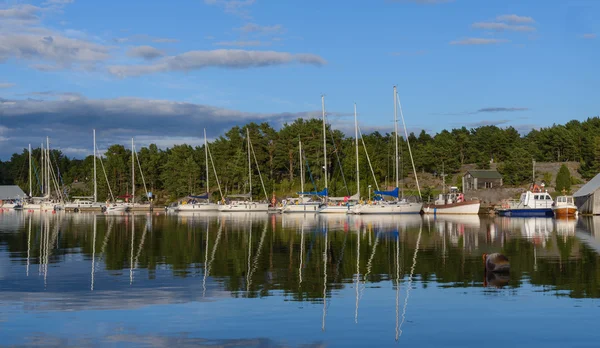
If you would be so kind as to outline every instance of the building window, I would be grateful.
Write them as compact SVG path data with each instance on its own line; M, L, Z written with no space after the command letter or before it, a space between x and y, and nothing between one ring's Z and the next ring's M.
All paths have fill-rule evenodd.
M485 188L487 189L491 189L492 187L492 182L485 182Z

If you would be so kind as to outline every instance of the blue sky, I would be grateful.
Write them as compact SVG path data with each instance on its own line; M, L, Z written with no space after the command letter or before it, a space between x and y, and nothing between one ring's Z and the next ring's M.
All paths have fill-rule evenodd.
M92 126L98 129L99 144L125 143L133 136L141 146L154 142L164 147L177 143L200 143L204 126L212 139L233 125L252 121L269 121L275 126L298 117L312 117L320 114L320 95L324 93L332 127L348 130L351 126L352 104L357 102L362 130L392 130L393 113L392 85L397 84L409 130L435 132L445 128L491 124L515 127L522 131L597 115L600 109L597 104L600 26L593 16L600 11L599 1L441 0L303 1L227 0L149 1L101 1L63 0L30 1L0 0L0 159L49 135L54 146L77 158L91 153L90 139Z

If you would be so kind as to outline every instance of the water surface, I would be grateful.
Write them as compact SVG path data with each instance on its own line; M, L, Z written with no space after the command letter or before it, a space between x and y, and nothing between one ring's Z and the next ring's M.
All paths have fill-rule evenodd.
M100 215L77 213L2 212L0 216L0 345L101 346L178 346L273 347L304 346L335 347L358 346L504 346L597 347L600 337L595 321L600 313L600 217L571 220L467 217L274 215L237 213L159 215ZM510 277L485 275L481 254L502 251L511 261Z

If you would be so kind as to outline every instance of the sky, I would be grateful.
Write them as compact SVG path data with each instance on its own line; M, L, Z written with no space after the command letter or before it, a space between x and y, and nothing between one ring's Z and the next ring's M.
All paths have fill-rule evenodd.
M204 127L212 140L234 126L251 122L268 122L276 128L297 118L321 117L321 95L325 95L325 106L331 126L353 134L353 106L356 102L362 132L393 130L393 88L396 84L408 130L419 133L422 129L433 135L444 129L487 125L512 126L525 135L529 130L598 115L600 25L594 14L600 13L600 1L594 0L377 0L363 1L185 0L174 2L159 0L134 1L50 0L34 1L0 0L0 159L5 160L31 143L36 146L50 136L51 147L60 149L69 156L80 158L92 154L92 128L96 129L99 149L114 143L128 144L134 137L138 148L154 142L163 148L182 143L202 144Z

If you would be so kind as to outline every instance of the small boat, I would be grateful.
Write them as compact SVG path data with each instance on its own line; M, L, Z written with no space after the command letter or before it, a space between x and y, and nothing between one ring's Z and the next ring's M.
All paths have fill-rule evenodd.
M574 204L574 200L573 196L562 195L557 197L555 202L552 207L555 217L559 218L568 217L575 217L578 213L576 205Z
M123 202L119 202L117 203L110 203L106 205L106 213L125 212L129 210L130 208L128 204Z
M520 200L511 200L503 202L501 208L497 209L498 216L517 217L550 217L554 216L553 208L554 202L550 195L546 191L542 191L544 186L543 184L540 186L533 184L531 189L521 194Z
M427 204L423 206L423 213L428 214L478 214L480 206L480 200L472 200L466 201L464 198L464 194L459 192L458 187L452 186L449 193L445 194L440 194L434 204Z

